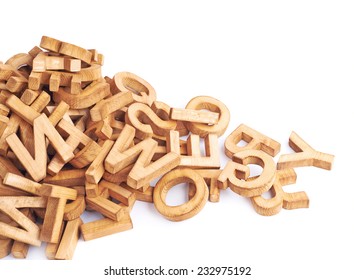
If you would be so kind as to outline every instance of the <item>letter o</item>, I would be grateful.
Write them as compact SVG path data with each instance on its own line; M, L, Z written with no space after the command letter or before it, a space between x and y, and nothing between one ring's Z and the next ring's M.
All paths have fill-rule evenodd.
M208 199L209 191L207 186L203 178L196 172L191 169L184 168L182 169L176 169L171 171L167 173L159 180L154 189L153 198L154 204L158 212L162 215L169 220L174 221L180 221L191 218L200 212L205 205ZM194 184L196 189L195 195L187 202L183 204L176 206L167 206L166 201L167 192L174 186L183 182L190 183Z

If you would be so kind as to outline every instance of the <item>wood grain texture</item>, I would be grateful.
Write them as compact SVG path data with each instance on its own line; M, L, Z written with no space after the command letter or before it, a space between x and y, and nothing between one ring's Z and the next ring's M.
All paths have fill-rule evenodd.
M49 184L43 184L40 190L40 195L48 197L48 200L40 238L43 241L51 243L55 243L59 242L60 234L60 229L64 218L65 208L67 200L76 200L77 196L77 191L73 189Z
M1 136L7 127L9 120L9 118L5 116L1 115L0 116L0 134Z
M32 71L37 72L43 72L47 70L57 70L55 71L63 70L71 72L79 72L81 69L81 61L78 59L74 59L67 57L63 56L53 55L55 53L45 52L41 52L37 54L37 55L33 60Z
M92 64L93 55L92 51L84 49L84 48L65 42L46 36L42 36L40 44L40 47L49 51L76 58L85 62L88 64ZM97 53L96 57L96 61L98 60L97 56L99 55Z
M128 210L127 206L123 206L101 196L96 196L98 197L90 198L86 198L86 202L88 206L100 213L106 217L116 221L120 221Z
M180 157L175 153L171 152L165 155L154 162L150 163L157 147L157 142L150 138L144 140L132 147L127 149L133 139L135 130L132 126L126 125L105 160L105 169L109 172L113 174L134 163L133 167L129 173L127 180L128 185L133 188L138 189L149 184L149 182L177 166L180 162Z
M121 153L129 148L135 136L135 128L129 125L125 125L119 136L116 140L110 152L107 156L105 160L105 169L112 174L116 173L121 170L125 167L133 163L135 161L129 163L123 162L125 163L119 162L121 161L117 158Z
M106 157L110 151L114 143L114 142L110 140L106 140L102 145L100 151L94 160L88 168L85 173L85 177L87 181L88 182L92 184L98 184L101 179L103 175L105 170L104 165L104 161Z
M101 72L101 66L96 64L91 65L91 66L81 69L81 71L75 73L63 71L55 71L49 70L42 72L36 72L32 71L28 79L28 88L32 90L38 90L41 86L46 85L50 85L50 80L52 75L57 76L60 72L59 81L59 85L61 89L64 87L68 87L69 93L73 95L77 95L83 91L82 87L88 83L93 82L103 82Z
M86 207L85 196L83 195L78 195L76 199L75 200L71 202L66 204L64 209L64 213L63 220L66 221L70 221L79 218L84 212Z
M161 136L166 136L170 131L175 129L177 125L177 122L173 120L164 120L157 116L155 113L148 105L140 103L135 103L130 105L126 114L125 121L129 124L133 126L136 130L135 136L140 139L144 139L150 137L151 137L155 134Z
M292 131L289 141L289 146L297 153L293 154L281 155L277 164L277 169L283 169L296 167L307 166L313 166L327 170L331 170L333 165L334 157L333 155L320 152L315 150L302 139L299 135Z
M0 106L0 115L3 116L8 116L10 112L10 109L5 105L1 103Z
M30 148L27 144L26 146L26 142L23 138L27 139L28 138L22 137L23 129L26 123L21 117L16 114L12 114L7 123L7 127L4 129L0 139L0 154L4 156L7 155L8 150L9 146L6 140L8 136L14 133L17 133L20 128L21 134L21 139L24 143L25 147L29 149ZM38 97L31 105L31 112L32 110L40 112L46 107L50 100L50 96L43 90ZM6 93L6 91L1 91L0 95L4 95L4 103L6 103L7 99L13 95L10 92ZM31 148L29 151L31 155ZM32 149L33 151L33 146Z
M253 149L257 150L261 150L274 157L279 153L281 145L276 141L257 131L249 127L244 124L241 124L227 137L224 144L225 149L225 153L230 159L236 153L240 151ZM240 147L236 145L242 140L248 143L244 147Z
M33 109L38 112L42 112L49 103L51 100L51 96L45 91L41 91L41 92L39 95L30 106Z
M263 170L260 176L252 180L244 180L240 179L235 176L235 172L231 170L231 171L228 175L229 186L231 190L237 193L242 196L249 197L260 195L270 189L275 180L276 168L273 158L264 152L259 150L244 150L233 155L233 161L242 165L255 164L261 166Z
M83 224L80 228L82 235L84 240L87 241L95 239L125 231L133 228L133 226L129 213L125 213L125 214L120 221L116 221L108 218L104 218L99 220Z
M39 196L42 194L40 192L41 184L33 181L22 176L22 173L21 175L12 173L8 173L4 176L3 183L4 184L25 192Z
M153 203L153 195L154 187L150 186L144 187L140 189L134 189L123 183L124 184L121 184L122 187L135 194L136 200L146 202Z
M218 188L221 189L225 190L229 187L229 183L236 178L240 179L245 180L249 177L250 173L250 171L249 167L232 161L228 161L226 165L220 174L217 180Z
M220 161L218 145L218 138L216 134L210 134L206 135L204 139L205 151L205 156L201 156L200 145L200 136L195 134L190 134L187 140L187 155L182 155L180 145L179 132L175 131L170 131L169 135L167 136L166 147L167 152L173 152L180 155L180 167L199 168L220 168Z
M167 104L163 102L159 101L154 101L151 106L151 108L155 113L158 117L164 120L171 120L172 118L170 117L171 113L171 107ZM177 130L179 132L180 136L185 136L189 134L189 131L185 126L183 122L184 121L177 121L176 124L177 124L175 130Z
M292 209L305 208L309 208L309 199L305 192L288 193L283 190L283 186L295 183L297 177L294 169L285 169L281 170L276 170L276 178L270 190L272 195L271 199L267 199L262 196L256 196L251 198L252 203L257 213L264 216L270 216L279 213L282 208L291 210Z
M30 245L40 246L42 241L47 243L46 254L49 259L72 260L81 233L84 240L91 240L133 228L130 214L137 200L154 204L157 211L170 221L181 221L194 217L203 209L207 201L218 202L222 191L229 187L234 192L250 199L257 213L264 216L275 215L283 209L305 208L309 206L309 199L304 191L288 193L284 186L296 182L296 174L292 167L314 166L330 170L335 156L316 151L294 132L290 136L289 145L296 153L280 156L277 168L273 158L280 152L280 143L242 123L227 138L224 144L226 156L232 159L221 169L219 141L227 129L230 119L230 113L226 105L218 99L208 96L197 96L191 99L184 110L156 100L156 91L147 81L130 72L118 72L112 78L102 76L103 55L95 49L88 49L43 35L39 47L33 47L30 51L13 55L4 63L0 62L0 259L12 252L14 258L25 258ZM167 205L166 198L168 190L181 183L188 187L188 202L175 206ZM80 217L94 211L105 218L84 224ZM252 164L263 168L261 175L254 176Z
M85 184L85 175L86 169L71 169L67 170L63 170L54 176L46 176L46 178L42 181L45 183L57 185L67 187L80 186L84 186Z
M106 171L103 176L103 179L113 183L120 184L123 182L126 182L129 174L134 165L135 164L131 164L117 172L112 174L112 173Z
M100 187L102 187L108 189L110 196L123 204L127 206L131 206L135 203L136 197L135 192L134 192L123 187L119 185L103 180L99 183Z
M29 218L24 214L20 212L17 208L44 208L47 202L45 198L39 197L0 197L0 211L6 214L18 224L21 228L16 227L0 221L0 236L8 237L8 238L29 244L35 246L40 246L41 242L39 238L40 230L38 226Z
M196 172L191 169L177 169L171 171L167 173L159 180L154 189L153 198L154 203L155 207L159 213L169 220L174 221L182 221L191 218L200 212L203 208L207 201L209 193L208 189L203 178ZM167 192L174 186L181 183L190 183L194 184L196 189L194 197L187 202L181 205L177 206L167 206L166 201Z
M230 113L227 107L220 101L212 97L206 96L197 96L190 100L186 106L186 109L199 110L205 109L219 114L219 119L217 124L211 125L198 123L188 122L184 123L188 130L195 134L197 134L204 138L209 134L215 134L219 136L223 135L227 128L230 120Z
M95 141L91 140L80 150L74 150L75 154L74 158L69 162L72 166L78 169L81 169L92 163L100 151L100 147ZM58 174L65 164L65 161L60 160L59 154L54 162L54 159L48 164L48 172L52 175ZM67 144L71 146L76 148L82 146L78 139L70 136L67 140Z
M7 173L12 173L18 175L22 175L15 165L12 162L12 161L7 158L0 156L0 178L3 179Z
M171 152L167 154L155 161L151 163L149 157L148 153L142 152L133 167L128 176L127 183L131 188L139 189L143 187L148 185L151 181L157 178L176 167L180 164L180 157L178 154Z
M61 41L54 38L53 38L46 36L42 36L40 44L40 47L47 50L58 53L60 49L62 41L61 43Z
M40 181L46 177L47 157L45 138L48 139L63 161L67 162L74 157L71 147L67 145L55 128L50 122L45 114L42 114L33 121L34 132L35 155L34 159L14 132L6 138L8 144L24 167L35 181Z
M77 218L78 219L71 220L67 222L66 226L61 239L60 244L55 255L55 259L62 260L70 260L72 259L80 236L79 228L83 223L81 219Z
M86 181L85 184L85 189L86 197L90 198L97 197L99 195L98 184L92 184Z
M14 258L21 259L25 259L27 256L30 245L20 241L16 240L13 243L11 250L11 253ZM28 208L24 208L22 211L23 214L27 217L33 222L35 222L35 217L32 211Z
M117 88L119 92L132 91L135 95L134 99L138 102L146 104L150 106L156 99L156 93L153 87L146 81L140 77L132 73L128 72L120 72L115 75L113 79Z
M133 92L129 91L125 91L106 98L98 102L94 107L90 109L90 114L92 121L99 121L105 119L108 115L125 107L129 105L134 102L135 102L135 97Z
M0 180L0 196L25 196L29 194L27 192L16 189L10 186L8 186L4 185Z
M217 124L219 120L219 113L212 112L208 111L199 110L187 109L171 108L170 114L170 118L173 120L185 121L190 122L197 123L201 123L210 125Z
M52 243L58 243L60 236L60 230L62 225L65 207L67 200L63 198L49 197L47 203L45 215L42 228L40 235L40 240L45 242Z
M104 119L96 123L97 127L96 126L95 134L99 139L104 140L108 140L112 138L113 133L113 129L110 124L111 120L110 116L108 116Z
M70 162L74 167L79 168L84 167L92 162L99 152L99 148L100 146L84 133L80 130L79 124L74 125L71 120L69 116L73 113L68 110L68 116L64 115L62 120L58 123L57 128L58 132L64 137L67 137L66 140L67 145L70 146L72 151L75 152L75 156ZM54 175L58 173L64 166L66 162L62 160L57 153L52 159L48 166L48 173ZM81 144L84 147L79 151L75 151ZM78 115L81 116L86 113L78 112Z
M13 245L14 240L10 238L5 238L7 239L0 239L0 259L4 258L10 254L11 253L11 249Z
M27 78L21 76L15 77L17 76L12 76L7 80L6 85L6 89L13 93L21 93L27 86L28 81Z
M92 60L92 53L89 51L85 49L75 45L69 43L63 42L62 42L59 50L58 53L66 55L72 57L76 58L90 64Z
M220 198L220 190L218 186L218 179L222 171L223 170L217 169L195 169L195 170L198 174L202 176L206 183L209 188L209 201L212 202L219 202ZM194 196L195 192L195 186L193 186L193 190L190 194L190 199Z
M32 66L33 59L40 51L41 53L41 49L36 46L35 46L27 53L19 53L12 56L4 63L7 65L9 65L20 71L24 74L24 71L21 71L21 67L22 68L26 66Z
M56 127L58 123L62 120L65 114L69 111L70 107L68 104L63 101L60 101L58 105L57 103L57 106L53 107L53 111L51 113L48 118L54 127Z
M28 89L25 89L25 90L21 96L21 101L27 105L31 105L35 99L39 96L39 92L37 91L32 90Z
M63 88L59 88L58 92L54 92L53 97L54 101L57 102L64 101L69 104L71 108L76 109L81 109L88 108L98 102L102 99L106 97L111 95L109 89L109 85L103 81L95 80L88 86L84 88L80 94L72 94L68 92Z
M61 198L67 200L76 200L77 196L77 192L75 189L56 185L45 183L43 183L41 187L39 189L39 194L42 196L50 197L55 198Z
M60 244L60 242L56 242L58 243L47 243L45 251L45 256L46 254L47 259L52 260L54 260L58 249ZM62 223L59 234L59 240L61 240L65 227L65 222L62 222Z
M6 122L6 126L1 130L3 130L2 134L0 138L0 154L3 156L7 156L9 147L7 142L6 140L8 136L14 133L17 133L21 123L25 123L24 122L20 117L15 114L12 114L10 118L7 120L3 120Z

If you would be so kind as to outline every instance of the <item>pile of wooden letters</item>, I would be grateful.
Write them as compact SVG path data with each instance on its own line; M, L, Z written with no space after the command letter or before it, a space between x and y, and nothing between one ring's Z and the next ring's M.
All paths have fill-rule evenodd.
M210 96L198 96L190 100L184 109L176 108L156 100L156 93L152 86L137 75L126 72L119 72L112 78L102 76L103 55L94 50L90 50L51 38L43 36L39 47L35 47L27 53L16 54L0 66L0 258L11 254L16 258L25 258L30 245L39 246L46 241L46 256L50 259L72 259L80 235L85 241L131 229L132 225L130 212L136 200L154 203L158 212L168 219L174 221L181 221L194 216L202 209L207 201L218 202L220 191L229 188L239 195L250 198L257 213L267 216L277 214L282 208L291 209L308 207L309 200L305 192L287 193L281 187L296 182L296 174L293 168L310 165L330 170L334 156L316 151L295 133L291 134L289 143L295 153L281 156L276 164L273 158L280 152L280 143L243 124L236 128L226 139L224 145L226 154L230 159L224 168L220 169L219 137L224 134L229 124L230 112L222 102ZM188 183L189 200L180 206L167 206L166 196L169 189L180 183ZM86 211L98 211L105 218L84 224L80 217ZM250 177L249 163L260 165L263 169L259 176ZM261 195L269 191L274 194L270 199ZM248 143L244 147L236 145L242 140ZM202 142L205 147L204 153L199 149ZM151 187L151 182L159 178L157 184Z

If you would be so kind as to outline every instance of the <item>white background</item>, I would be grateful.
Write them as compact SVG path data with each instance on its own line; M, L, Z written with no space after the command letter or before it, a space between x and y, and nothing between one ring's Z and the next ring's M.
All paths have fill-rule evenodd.
M40 279L72 279L76 277L103 279L103 269L111 265L115 267L127 266L133 268L158 266L197 269L198 266L251 266L252 274L248 279L353 279L354 225L354 189L352 177L353 127L354 22L352 1L116 1L6 1L1 4L1 18L0 60L5 61L14 54L27 51L39 44L42 34L87 48L94 48L105 55L104 75L112 76L119 71L130 71L144 78L156 89L158 100L182 109L191 98L198 95L211 95L226 103L231 113L231 119L228 130L220 140L220 151L223 151L223 140L242 122L282 143L281 153L291 153L287 143L292 129L316 149L336 156L333 171L327 171L311 167L297 168L298 180L296 186L286 187L288 191L306 191L310 199L310 209L283 210L276 216L264 217L257 214L249 201L228 190L221 192L220 203L208 203L198 215L187 221L174 223L162 218L152 204L137 202L131 214L134 226L133 230L89 242L79 241L73 262L45 262L44 247L31 249L27 258L38 261L15 261L10 257L0 261L0 273L16 278L25 277ZM139 277L121 277L119 279L135 279ZM181 196L181 190L173 193ZM94 218L85 216L86 221Z

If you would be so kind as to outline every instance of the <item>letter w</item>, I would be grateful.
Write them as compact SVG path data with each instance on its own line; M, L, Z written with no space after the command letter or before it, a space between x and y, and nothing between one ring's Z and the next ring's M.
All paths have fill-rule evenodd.
M105 160L105 167L107 171L113 174L116 173L129 165L135 163L128 176L127 183L132 188L138 189L144 186L154 179L179 165L180 161L180 156L174 152L170 152L152 163L151 162L157 147L157 142L151 138L148 138L138 143L137 145L130 147L135 135L135 129L129 125L125 125L125 126Z
M34 181L38 182L46 177L46 172L47 154L46 150L45 135L49 140L55 150L56 150L63 161L67 162L73 158L74 156L72 149L63 139L51 123L45 114L42 114L33 121L34 138L34 159L15 133L10 135L5 139L10 147L23 166L34 180Z

